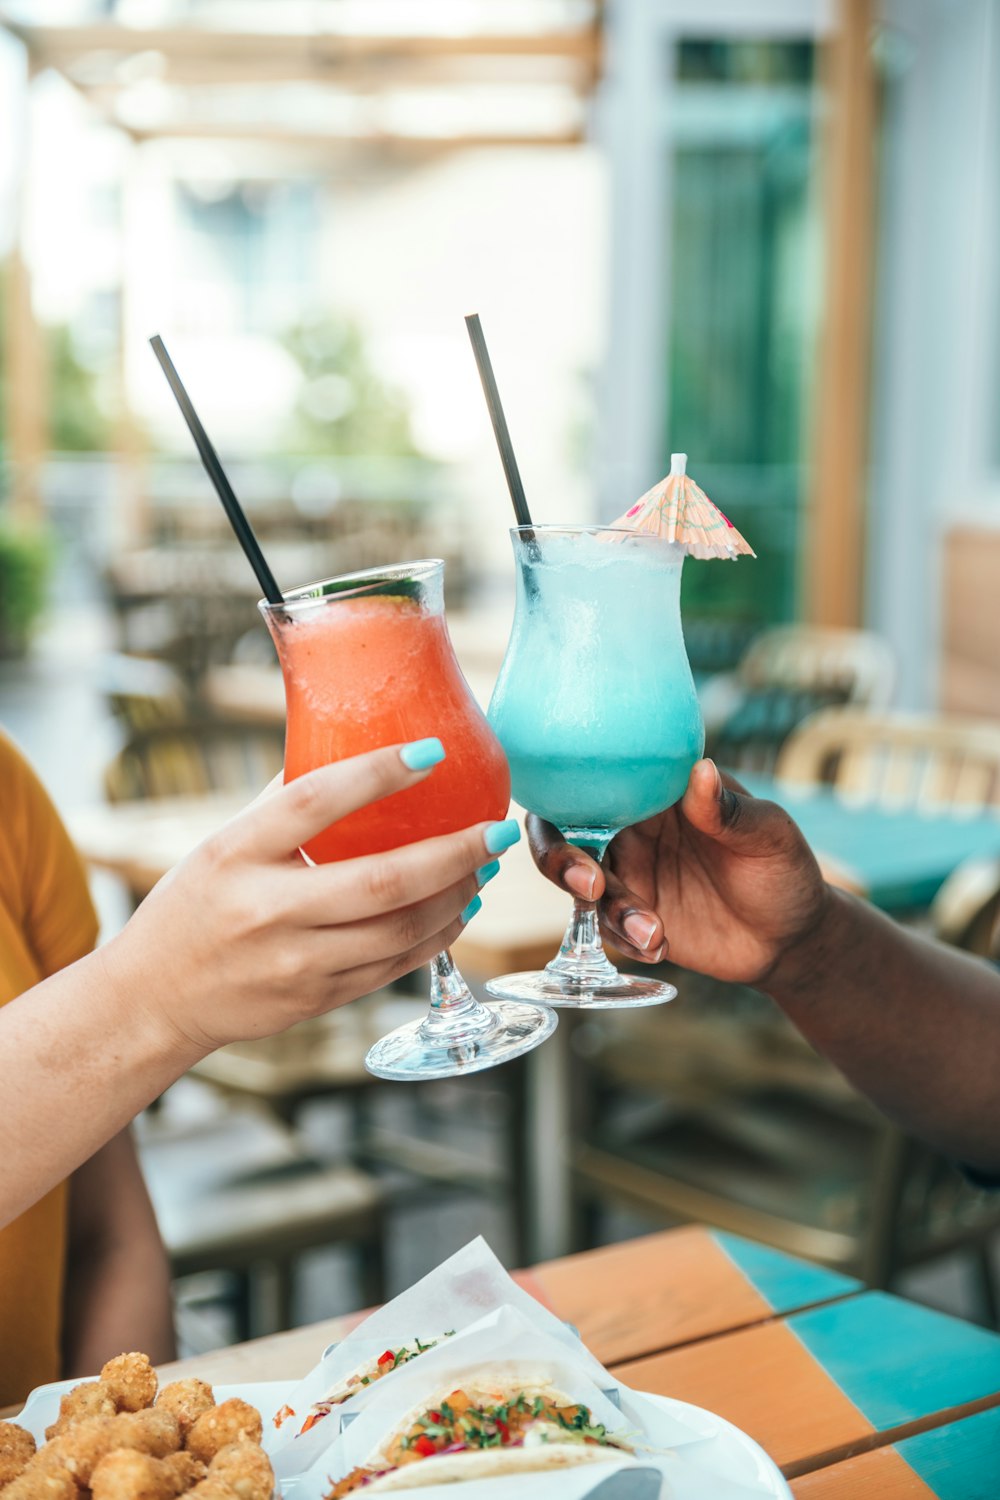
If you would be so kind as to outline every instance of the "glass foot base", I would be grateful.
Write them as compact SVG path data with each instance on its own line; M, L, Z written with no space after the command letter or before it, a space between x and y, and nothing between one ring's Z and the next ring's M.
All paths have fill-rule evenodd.
M593 1009L612 1009L659 1005L674 999L677 994L676 988L669 983L618 972L608 965L610 972L596 979L592 976L573 978L548 970L520 972L499 977L488 982L485 989L492 996L504 1000L526 1001L556 1008Z
M498 1003L480 1004L476 1001L459 1023L442 1024L446 1013L433 1011L421 1020L405 1024L378 1041L368 1053L364 1062L369 1073L395 1081L419 1081L458 1076L487 1069L521 1056L548 1039L559 1022L554 1012L543 1005L504 1000Z

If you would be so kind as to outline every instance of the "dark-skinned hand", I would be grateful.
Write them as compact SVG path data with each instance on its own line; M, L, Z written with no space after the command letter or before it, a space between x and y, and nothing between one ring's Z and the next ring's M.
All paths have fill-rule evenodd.
M543 874L574 896L597 901L604 938L630 959L651 963L667 958L681 966L723 980L763 986L785 958L820 923L829 892L813 854L793 819L779 805L752 797L735 779L722 775L710 759L695 765L685 794L679 803L647 820L622 830L610 843L602 867L581 850L567 844L557 828L532 814L527 818L527 833L533 856Z

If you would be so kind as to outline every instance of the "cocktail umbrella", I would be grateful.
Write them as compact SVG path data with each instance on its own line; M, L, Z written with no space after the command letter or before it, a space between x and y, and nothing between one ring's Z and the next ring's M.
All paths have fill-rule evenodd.
M739 555L756 555L740 533L686 472L687 454L675 453L671 455L671 472L610 525L615 527L658 536L684 547L689 555L702 559L723 558L734 560Z

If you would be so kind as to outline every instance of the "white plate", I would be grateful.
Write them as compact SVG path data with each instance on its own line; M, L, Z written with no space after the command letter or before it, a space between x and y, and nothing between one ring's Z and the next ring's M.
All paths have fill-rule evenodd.
M661 1406L675 1418L712 1444L712 1473L741 1485L762 1500L792 1500L792 1492L772 1459L744 1432L722 1418L701 1408L669 1397L649 1394L646 1398ZM39 1445L44 1442L45 1429L57 1418L60 1397L80 1382L75 1379L48 1384L32 1391L20 1413L11 1419L32 1433ZM291 1380L234 1384L220 1384L213 1387L218 1402L237 1395L257 1407L266 1424L291 1393L295 1385ZM689 1477L695 1484L670 1485L679 1500L701 1493L709 1500L710 1488L703 1489L692 1470ZM693 1457L690 1445L683 1453Z

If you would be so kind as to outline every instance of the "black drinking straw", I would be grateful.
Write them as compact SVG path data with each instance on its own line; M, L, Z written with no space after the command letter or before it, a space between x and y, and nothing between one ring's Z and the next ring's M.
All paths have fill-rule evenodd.
M517 464L478 314L471 314L465 318L502 462L518 525L522 527L532 527L532 521Z
M255 573L264 595L272 605L281 605L284 599L247 518L227 478L217 454L202 424L159 335L153 335L150 342L193 438L205 469L220 499L235 533Z

